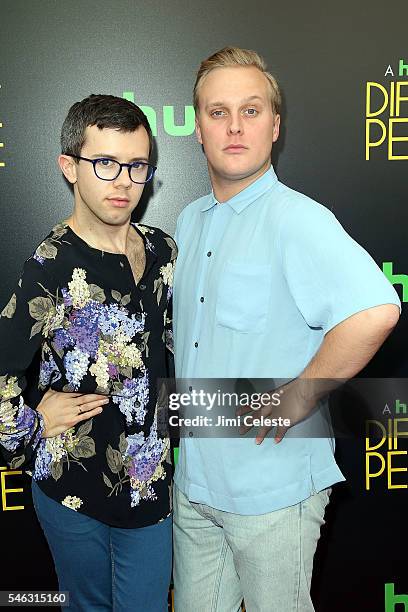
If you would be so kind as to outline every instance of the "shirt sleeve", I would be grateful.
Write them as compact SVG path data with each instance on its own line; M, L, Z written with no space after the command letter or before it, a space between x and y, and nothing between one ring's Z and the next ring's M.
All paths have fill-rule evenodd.
M174 355L173 326L173 285L174 273L178 250L175 242L171 237L166 237L166 241L170 250L170 261L168 265L170 271L168 281L169 283L167 297L167 306L165 322L165 338L166 348Z
M42 416L25 403L23 395L27 385L26 372L41 344L57 313L48 276L44 267L41 263L32 258L25 263L20 281L10 299L0 315L0 444L5 460L14 468L20 467L23 463L29 463L40 440L44 427Z
M369 308L385 304L401 305L397 293L370 255L348 235L332 213L323 206L306 198L288 207L281 220L280 248L284 273L291 293L304 319L309 326L323 329L325 333L352 315Z

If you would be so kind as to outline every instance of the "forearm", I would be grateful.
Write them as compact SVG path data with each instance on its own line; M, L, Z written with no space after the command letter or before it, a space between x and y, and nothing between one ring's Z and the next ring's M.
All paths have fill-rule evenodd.
M40 414L25 404L21 395L8 400L0 399L0 444L2 448L2 453L6 461L14 468L20 467L24 463L29 463L41 438L42 433L44 426L43 420Z
M31 258L24 264L22 275L9 302L0 314L0 445L3 449L3 455L16 468L25 461L30 462L40 440L44 425L41 415L23 401L26 387L26 373L36 354L42 345L44 336L41 332L46 324L49 325L55 309L52 301L49 296L50 290L44 287L54 288L45 269L38 261Z
M319 379L312 387L316 398L334 388L343 381L354 376L366 366L381 346L396 325L399 315L399 310L397 306L389 304L365 310L350 317L335 327L326 334L318 351L301 374L299 378L307 381Z
M310 417L319 406L319 400L337 387L343 382L357 374L370 360L380 347L397 323L399 316L399 308L391 304L375 307L355 314L336 326L327 333L319 349L305 369L298 377L279 389L281 395L278 409L276 409L271 397L271 403L261 411L262 416L282 416L289 420L290 425L279 425L275 433L275 442L280 442L285 435L288 428ZM271 427L267 425L260 428L256 440L257 444L261 443ZM244 414L248 407L244 407L240 414Z

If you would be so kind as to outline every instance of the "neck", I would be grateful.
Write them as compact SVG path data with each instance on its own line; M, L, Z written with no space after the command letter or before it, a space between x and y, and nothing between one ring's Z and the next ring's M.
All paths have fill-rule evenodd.
M117 226L107 224L94 216L90 216L76 206L71 216L67 219L67 223L72 230L90 246L99 250L114 253L121 253L126 254L130 233L130 218L124 224Z
M220 203L226 202L253 183L264 174L271 167L271 163L269 161L261 167L257 172L249 176L232 180L230 178L226 178L215 173L209 165L209 174L215 198Z

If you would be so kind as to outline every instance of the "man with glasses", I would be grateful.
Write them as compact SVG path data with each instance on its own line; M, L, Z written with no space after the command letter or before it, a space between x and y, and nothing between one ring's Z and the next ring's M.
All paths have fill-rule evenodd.
M0 318L0 440L5 456L14 468L27 465L33 470L33 502L53 556L61 590L70 592L70 610L112 609L166 611L171 567L171 467L169 439L158 434L158 401L157 380L168 376L166 349L171 345L170 308L173 269L176 252L174 241L158 229L130 222L131 216L139 202L146 183L151 180L156 169L151 162L152 134L146 117L136 105L124 99L106 95L92 95L72 106L62 128L59 166L74 192L74 208L68 219L56 226L25 263L22 276ZM38 350L41 354L39 386L45 393L37 408L25 404L26 371Z

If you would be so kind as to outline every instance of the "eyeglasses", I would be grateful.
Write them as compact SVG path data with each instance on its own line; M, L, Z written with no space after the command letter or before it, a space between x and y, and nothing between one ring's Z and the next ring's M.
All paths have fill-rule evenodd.
M130 180L135 183L142 184L149 182L158 168L146 162L138 161L130 163L121 163L115 160L108 158L101 158L91 159L71 154L66 154L72 157L80 160L87 161L93 164L94 173L99 179L107 181L114 181L120 174L123 167L127 168Z

